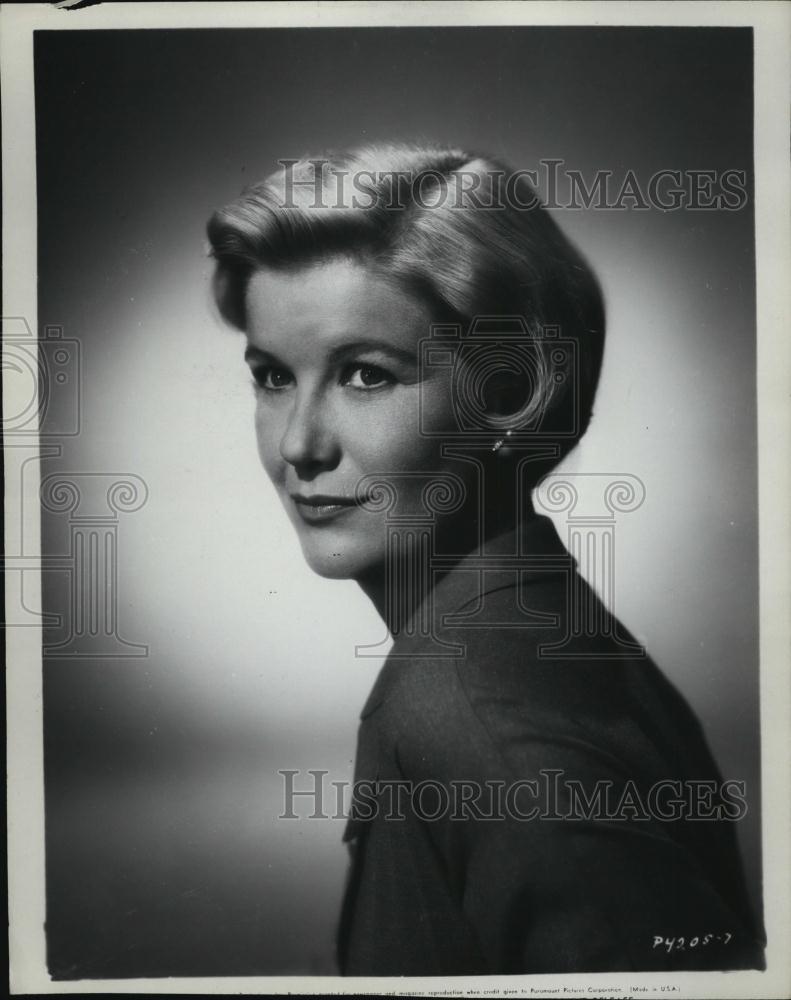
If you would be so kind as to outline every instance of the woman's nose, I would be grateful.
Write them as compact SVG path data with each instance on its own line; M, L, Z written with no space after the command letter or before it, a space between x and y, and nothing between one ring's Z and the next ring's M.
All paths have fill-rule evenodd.
M337 464L339 451L326 408L319 399L311 395L300 398L298 393L291 410L280 443L280 454L285 461L295 467L325 467Z

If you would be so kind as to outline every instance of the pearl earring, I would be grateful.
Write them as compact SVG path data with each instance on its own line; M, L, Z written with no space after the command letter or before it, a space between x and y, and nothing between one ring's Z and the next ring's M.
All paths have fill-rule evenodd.
M502 446L505 442L506 439L512 435L512 430L508 429L506 432L505 437L498 439L493 446L491 450L496 453Z

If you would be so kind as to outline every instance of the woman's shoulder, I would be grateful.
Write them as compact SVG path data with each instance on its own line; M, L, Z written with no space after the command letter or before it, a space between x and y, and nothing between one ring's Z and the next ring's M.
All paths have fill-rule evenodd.
M531 766L567 757L576 766L591 763L609 773L673 776L683 773L715 770L698 721L682 696L671 685L643 649L623 630L610 628L594 636L574 635L562 620L542 620L539 611L533 623L515 623L510 613L516 597L505 588L488 595L487 624L454 622L423 641L408 656L398 643L378 681L367 708L382 711L379 726L388 731L407 759L444 761L451 773L464 761L471 772L483 765L524 774Z

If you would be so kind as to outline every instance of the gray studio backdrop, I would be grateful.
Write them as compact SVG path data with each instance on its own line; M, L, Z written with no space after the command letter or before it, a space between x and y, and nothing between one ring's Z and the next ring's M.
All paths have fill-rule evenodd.
M382 660L355 657L355 645L384 640L384 627L355 585L312 577L258 464L252 425L253 399L239 335L223 329L211 310L204 230L208 214L285 158L377 139L429 139L493 153L550 181L541 160L563 161L558 171L611 172L616 193L629 169L642 186L659 170L743 171L747 198L734 210L599 209L555 208L557 220L589 256L604 286L610 323L604 371L592 427L565 470L635 475L645 487L644 504L617 520L615 610L698 710L726 778L746 781L749 811L739 828L756 903L760 900L755 328L752 175L752 41L748 29L489 29L40 32L36 40L39 326L53 373L61 364L70 377L53 385L45 419L44 610L62 620L46 628L45 699L48 937L51 972L61 977L333 972L333 934L346 867L341 821L279 821L283 769L325 768L333 781L351 778L357 716Z

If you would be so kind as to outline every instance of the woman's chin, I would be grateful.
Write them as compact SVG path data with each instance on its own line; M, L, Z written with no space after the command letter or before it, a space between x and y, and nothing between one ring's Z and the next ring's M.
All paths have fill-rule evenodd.
M330 579L356 579L365 575L370 569L370 565L374 560L366 558L366 552L347 546L318 545L303 538L301 541L303 554L310 569L318 575Z

